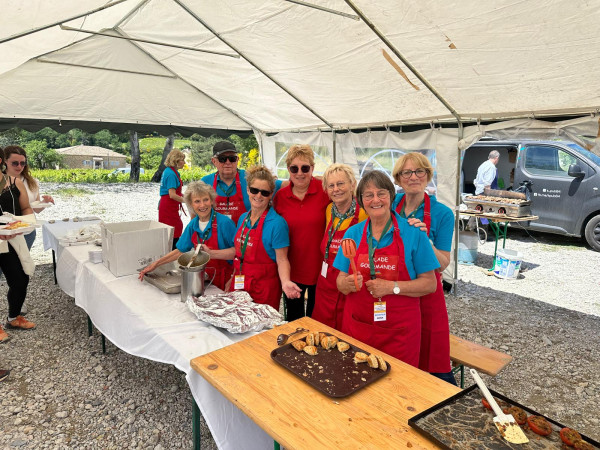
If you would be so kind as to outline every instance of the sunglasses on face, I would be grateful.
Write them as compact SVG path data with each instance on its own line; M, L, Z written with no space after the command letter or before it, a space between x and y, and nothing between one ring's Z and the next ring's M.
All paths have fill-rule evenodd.
M272 192L267 190L264 190L252 187L249 187L249 190L251 194L255 195L259 193L264 197L268 197L270 196Z
M232 163L237 162L238 160L238 156L234 155L230 155L232 156L218 156L217 158L220 163L224 163L228 161Z
M300 167L299 167L295 165L291 165L293 166L289 166L288 171L294 174L296 174L300 169L302 172L303 173L307 173L310 171L311 167L310 165L303 165Z
M12 161L11 164L14 167L20 167L18 166L24 167L28 164L27 163L26 161Z
M411 177L414 172L418 178L422 178L429 172L425 169L421 168L414 170L401 170L400 174L402 178L407 179L411 178Z

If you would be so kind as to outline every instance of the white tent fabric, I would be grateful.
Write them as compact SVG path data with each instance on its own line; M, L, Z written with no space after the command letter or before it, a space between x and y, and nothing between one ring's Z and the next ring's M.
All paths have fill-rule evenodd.
M55 121L68 118L91 122L169 125L268 132L361 127L454 120L448 105L462 121L596 112L600 104L600 38L596 31L600 13L600 1L543 0L482 2L471 1L311 0L314 4L360 18L359 20L281 0L222 0L216 3L203 0L90 0L72 1L4 0L2 7L2 24L0 31L0 119ZM107 29L119 35L232 54L239 58L63 30L57 25L17 38L24 32L61 22L66 26L99 32ZM401 61L399 54L420 74L421 80ZM427 82L445 102L446 106L423 84ZM78 18L74 17L101 7L106 9Z

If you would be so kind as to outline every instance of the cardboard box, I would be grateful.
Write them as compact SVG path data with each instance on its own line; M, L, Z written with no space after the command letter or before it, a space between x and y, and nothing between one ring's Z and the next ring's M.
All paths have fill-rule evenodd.
M173 227L151 220L101 224L102 244L102 259L105 266L117 277L135 274L142 268L171 251L174 231Z

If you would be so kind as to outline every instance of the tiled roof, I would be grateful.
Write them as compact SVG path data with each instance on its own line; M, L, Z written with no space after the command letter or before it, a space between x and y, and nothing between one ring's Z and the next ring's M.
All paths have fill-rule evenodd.
M79 146L68 147L55 150L60 154L65 155L95 156L99 157L103 156L107 156L113 158L126 158L126 155L121 154L109 149L103 148L104 147L79 145Z

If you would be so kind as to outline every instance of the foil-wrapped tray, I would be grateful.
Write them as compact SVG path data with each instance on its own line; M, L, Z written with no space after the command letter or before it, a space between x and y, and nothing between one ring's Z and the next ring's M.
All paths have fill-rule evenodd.
M537 415L545 417L551 425L553 430L549 436L541 436L531 431L527 425L522 426L523 431L530 441L526 444L511 444L504 440L501 436L493 421L494 413L483 406L481 401L483 396L476 384L409 419L409 425L443 448L454 450L488 450L505 449L525 450L540 449L565 449L559 434L564 425L514 401L490 389L493 396L502 404L519 407L526 411L528 415ZM581 434L584 441L600 449L600 444L586 436Z
M276 362L316 389L329 397L338 398L346 397L381 378L391 371L390 365L386 360L387 366L385 371L369 367L367 363L354 363L354 356L356 352L369 353L349 343L350 349L342 353L337 348L325 349L319 346L317 355L312 356L302 351L297 350L289 343L275 349L271 353L271 358ZM322 333L328 335L332 334Z

